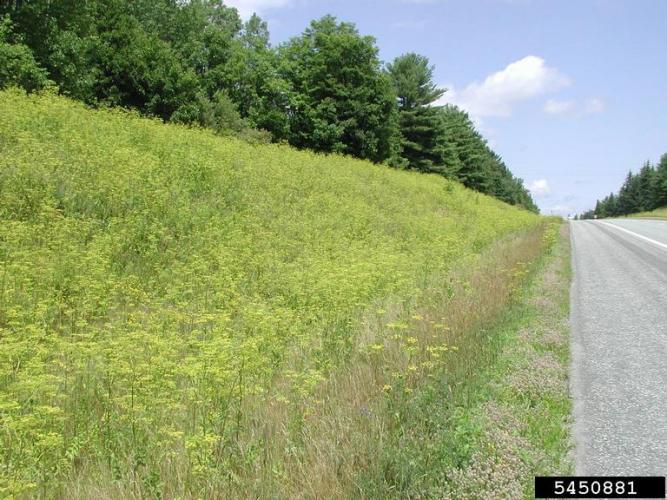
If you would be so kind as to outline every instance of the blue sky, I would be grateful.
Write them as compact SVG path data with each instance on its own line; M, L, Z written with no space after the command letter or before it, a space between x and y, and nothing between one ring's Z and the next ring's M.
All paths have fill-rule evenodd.
M301 33L311 20L329 13L356 24L361 33L376 36L381 58L386 62L407 51L426 55L435 66L436 82L449 89L444 99L467 109L486 138L516 176L523 178L543 213L569 214L592 208L596 199L618 189L629 169L638 170L646 160L657 161L667 150L667 0L382 0L227 0L246 17L254 11L268 21L274 45Z

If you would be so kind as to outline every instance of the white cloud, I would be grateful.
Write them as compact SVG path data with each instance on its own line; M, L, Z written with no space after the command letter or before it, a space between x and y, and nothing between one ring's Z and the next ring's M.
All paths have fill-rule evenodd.
M294 0L226 0L224 4L236 8L243 19L247 19L254 13L260 14L270 9L284 7L294 3Z
M550 187L546 179L539 179L533 181L528 185L528 189L534 197L544 197L550 194Z
M587 115L592 114L597 114L605 111L606 107L604 101L599 98L591 98L586 101L584 106L583 113Z
M573 100L568 100L562 101L550 99L545 102L544 109L545 112L551 114L568 114L580 118L588 115L602 113L606 108L604 101L599 98L589 98L581 104L578 103Z
M570 84L570 79L555 68L547 66L545 60L536 56L529 55L510 64L502 70L487 76L483 82L473 82L460 91L452 88L441 98L439 104L452 103L466 110L470 114L475 117L498 116L509 116L515 104L564 87Z
M544 111L550 114L561 114L566 113L570 111L574 108L575 104L573 100L567 100L563 101L552 99L546 101L544 107Z

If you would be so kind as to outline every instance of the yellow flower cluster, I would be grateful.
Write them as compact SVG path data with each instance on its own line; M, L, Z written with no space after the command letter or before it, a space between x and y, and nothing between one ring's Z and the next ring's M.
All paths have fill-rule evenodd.
M470 191L439 176L419 175L344 157L301 152L279 145L253 146L237 140L217 137L210 132L163 124L121 111L90 111L80 104L53 95L31 96L13 90L0 92L0 491L2 497L34 490L51 497L78 472L101 467L121 485L140 477L146 486L172 475L185 478L196 493L199 481L234 481L234 470L250 466L264 439L245 432L251 401L289 401L301 399L345 360L355 342L359 315L383 297L411 297L427 275L444 272L458 256L477 251L500 236L537 224L538 217ZM400 334L407 326L398 322L387 326ZM370 347L381 352L382 343Z

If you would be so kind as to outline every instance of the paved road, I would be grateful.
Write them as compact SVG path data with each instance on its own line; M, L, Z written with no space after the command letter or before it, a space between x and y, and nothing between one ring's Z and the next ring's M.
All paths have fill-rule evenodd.
M573 355L572 386L574 397L576 456L576 474L601 475L667 475L667 221L625 220L575 221L571 223L574 275L571 298L572 348Z

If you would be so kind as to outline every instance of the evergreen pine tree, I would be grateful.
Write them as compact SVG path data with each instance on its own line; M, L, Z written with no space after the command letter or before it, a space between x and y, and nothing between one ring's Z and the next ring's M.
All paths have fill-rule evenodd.
M409 168L427 172L445 173L446 156L453 152L445 140L445 125L441 117L439 108L431 105L444 94L445 90L437 87L433 81L433 67L429 65L427 58L414 53L408 53L396 58L387 68L397 96L399 112L399 126L401 134L401 155Z
M667 206L667 152L661 156L661 158L656 168L655 181L655 203L657 207Z
M656 199L655 171L648 160L641 169L638 175L637 183L638 185L639 211L649 211L657 208Z

